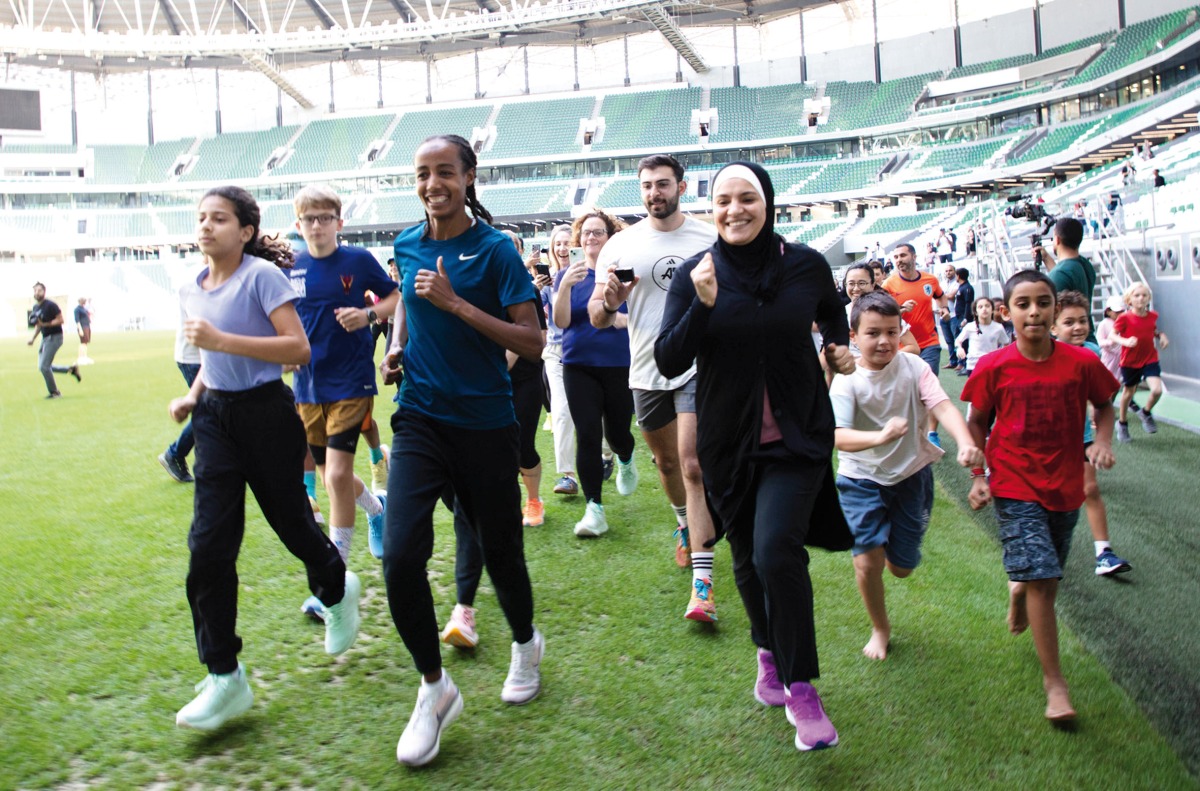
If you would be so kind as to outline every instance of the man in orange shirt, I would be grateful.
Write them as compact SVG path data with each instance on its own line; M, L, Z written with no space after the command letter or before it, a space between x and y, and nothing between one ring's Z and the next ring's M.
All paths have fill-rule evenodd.
M933 303L937 303L938 318L949 318L947 298L935 276L917 270L915 249L911 244L901 243L890 252L896 269L883 283L883 289L893 296L900 305L902 314L920 348L920 356L931 368L935 376L939 375L941 348L937 334ZM940 448L936 418L930 415L928 439Z

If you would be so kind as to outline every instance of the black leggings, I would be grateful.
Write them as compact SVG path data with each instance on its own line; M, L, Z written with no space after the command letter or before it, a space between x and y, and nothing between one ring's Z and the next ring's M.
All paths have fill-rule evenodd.
M426 675L441 668L438 627L427 567L434 545L433 511L448 485L452 487L465 520L474 533L498 599L517 643L532 639L533 596L523 552L523 533L517 477L518 443L516 423L500 429L474 430L451 426L402 407L392 416L393 442L388 484L392 497L387 508L383 544L383 571L392 619L419 672Z
M782 681L787 685L819 678L818 656L815 637L812 585L808 570L809 556L805 546L815 503L829 465L780 462L754 464L749 472L753 477L752 489L739 513L727 528L735 580L750 621L752 641L759 647L772 651Z
M622 462L631 460L634 448L634 440L630 427L634 409L633 398L628 383L629 367L600 367L563 364L564 385L577 435L577 450L576 467L586 500L602 503L601 492L603 479L602 438L607 437L610 447Z
M512 380L513 404L519 428L520 453L519 464L522 469L534 469L540 464L541 460L536 447L536 435L539 425L544 391L541 372L543 365L540 359L537 364L537 371L532 373L526 371Z

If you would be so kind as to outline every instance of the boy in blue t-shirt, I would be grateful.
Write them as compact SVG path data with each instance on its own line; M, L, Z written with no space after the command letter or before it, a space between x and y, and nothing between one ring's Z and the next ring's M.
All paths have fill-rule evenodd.
M374 396L377 392L370 325L394 311L399 295L398 289L371 253L358 247L339 246L337 235L343 226L340 197L327 186L307 186L295 197L296 225L307 246L287 273L299 298L296 307L313 351L310 364L297 367L293 383L298 411L304 423L309 447L330 499L329 535L347 562L354 529L355 502L368 514L370 552L381 558L385 494L373 494L354 473L354 455L364 424L370 426ZM308 600L301 609L319 618L316 602ZM368 290L380 298L371 308L363 307Z

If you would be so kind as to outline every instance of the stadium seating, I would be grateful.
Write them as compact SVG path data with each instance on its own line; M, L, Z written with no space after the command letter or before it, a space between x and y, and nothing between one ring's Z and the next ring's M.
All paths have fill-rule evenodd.
M933 148L919 166L906 176L905 182L928 180L928 178L969 171L982 167L1006 144L1012 139L1012 135L963 145L941 146Z
M93 147L93 167L89 174L88 181L93 184L128 184L135 180L141 169L141 165L146 155L147 147L140 145L98 145Z
M710 135L710 143L721 143L793 137L803 133L804 100L815 97L815 88L802 83L758 88L732 87L711 89L709 107L716 108L718 113L717 131Z
M372 141L381 138L396 116L387 114L370 116L325 118L313 121L305 127L293 144L294 152L283 164L273 170L275 176L332 173L356 170L364 167L360 157L364 156Z
M351 220L347 221L347 227L410 224L424 219L424 210L414 191L410 190L402 192L381 193L374 196L365 211L359 213Z
M611 151L631 149L667 149L697 143L697 138L690 135L691 112L701 107L703 92L701 88L687 88L627 93L608 94L603 100L599 115L605 119L605 129L603 139L593 145L592 151Z
M800 196L853 191L864 193L870 187L876 184L879 172L888 161L889 157L876 157L872 158L833 160L821 171L800 188Z
M493 112L493 105L487 104L464 107L409 112L402 115L389 137L392 145L385 155L374 162L374 168L411 166L415 152L423 140L431 136L441 134L457 134L470 141L473 128L484 126Z
M565 214L569 212L571 207L566 201L567 188L561 184L553 185L508 185L483 187L479 193L480 201L494 217L516 217L549 213Z
M888 215L875 220L860 233L864 236L879 236L917 231L943 214L942 209Z
M497 130L496 142L486 154L488 160L514 157L549 156L580 151L575 141L581 118L590 118L595 102L592 96L535 102L509 102L501 108L494 124Z
M950 70L946 79L955 79L960 77L971 76L1014 67L1045 60L1075 51L1084 47L1100 43L1113 36L1113 31L1108 31L1045 50L1038 56L1031 54L1017 55L1000 59L957 67Z
M826 84L825 93L831 100L829 119L823 131L845 130L875 127L901 122L911 115L913 106L930 80L941 76L937 73L928 73L879 83L831 81Z
M113 239L151 237L155 235L155 229L148 211L138 210L128 210L116 212L97 212L96 217L96 226L94 235L102 239Z
M1185 9L1127 26L1103 52L1088 64L1074 77L1067 81L1065 85L1078 85L1126 67L1153 53L1158 41L1185 23L1191 14L1195 23L1196 9Z
M68 144L23 143L7 143L0 147L0 154L72 154L77 152L76 145Z
M197 151L198 160L192 170L182 176L180 181L213 181L257 177L262 174L273 151L286 143L297 132L298 126L285 126L254 132L227 133L203 139Z

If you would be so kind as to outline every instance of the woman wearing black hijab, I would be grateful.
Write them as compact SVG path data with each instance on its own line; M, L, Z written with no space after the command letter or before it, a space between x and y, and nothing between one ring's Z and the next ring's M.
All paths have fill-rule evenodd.
M713 180L712 197L718 240L709 250L682 263L673 276L655 355L660 371L671 377L697 361L698 452L712 511L730 544L736 582L748 614L760 664L754 697L766 706L785 706L788 720L796 726L796 747L805 750L835 746L838 738L811 683L819 675L806 544L844 551L853 544L838 502L831 465L835 420L821 368L812 344L811 327L815 320L827 345L823 352L833 371L853 372L845 311L824 257L807 246L786 243L773 231L774 191L767 172L754 163L736 162L722 168Z

